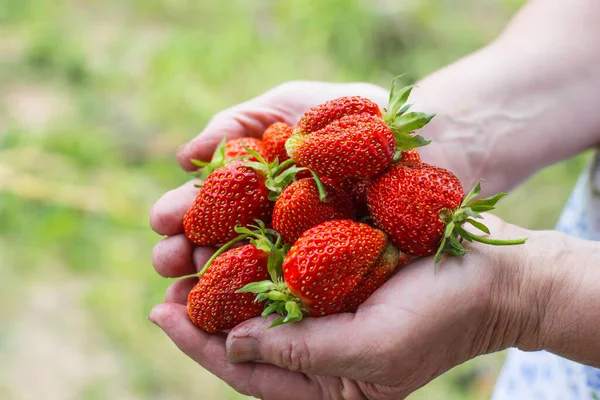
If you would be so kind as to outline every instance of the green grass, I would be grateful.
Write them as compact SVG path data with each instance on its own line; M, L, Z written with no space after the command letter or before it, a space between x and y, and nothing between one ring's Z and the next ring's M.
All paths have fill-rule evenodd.
M149 231L147 217L150 206L161 194L188 179L178 168L173 157L176 147L196 134L214 113L288 80L369 81L386 86L393 75L403 71L413 81L481 46L496 35L522 0L438 2L434 1L408 2L378 1L379 7L367 7L368 1L346 0L234 1L113 0L80 2L61 0L1 0L0 7L0 288L6 301L0 302L0 316L11 323L0 331L0 397L10 399L36 395L30 382L49 377L53 383L42 392L46 399L97 399L114 398L175 399L188 398L231 399L242 398L186 357L145 319L152 306L161 301L169 281L158 277L151 267L151 247L160 238ZM508 220L532 228L551 228L584 162L585 155L543 171L503 201L498 213ZM413 399L487 399L503 357L493 355L462 365L416 393ZM21 365L39 350L42 369ZM28 343L41 337L60 344L39 348ZM89 363L77 364L78 354L89 355ZM77 365L76 371L69 370L70 360Z

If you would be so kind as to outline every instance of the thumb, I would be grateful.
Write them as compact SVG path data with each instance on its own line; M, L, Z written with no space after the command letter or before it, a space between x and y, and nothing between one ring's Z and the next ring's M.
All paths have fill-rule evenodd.
M363 337L361 327L355 319L355 314L346 313L319 318L307 318L300 322L267 329L272 321L256 318L240 324L229 333L226 343L228 361L234 363L260 361L275 365L289 370L320 375L341 376L358 379L367 374L368 366L362 358L369 353L368 349L373 342Z
M185 170L194 170L198 168L190 160L197 159L209 162L216 147L223 138L232 139L250 136L260 138L265 129L270 125L280 121L289 122L290 118L275 105L271 106L268 104L271 97L263 95L218 113L211 119L204 130L197 136L179 148L177 154L178 161Z

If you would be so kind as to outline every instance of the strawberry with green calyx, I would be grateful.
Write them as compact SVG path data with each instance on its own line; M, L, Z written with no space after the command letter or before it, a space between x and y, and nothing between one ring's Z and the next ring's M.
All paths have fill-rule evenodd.
M242 293L256 293L256 301L267 301L263 316L276 312L282 316L270 326L301 320L304 315L317 317L345 311L344 298L357 287L385 250L388 240L383 232L368 225L350 220L331 220L318 225L303 233L287 254L282 266L283 272L283 280L258 282L250 284L238 291Z
M481 217L478 212L491 210L503 194L497 195L489 199L477 200L473 209L469 203L479 192L479 184L466 198L458 178L448 170L423 163L395 163L387 171L372 182L367 191L367 202L370 213L376 226L386 232L396 247L408 254L416 256L426 256L441 251L461 256L465 252L458 240L458 236L468 240L473 240L497 245L520 244L524 240L495 241L468 234L461 226L465 221L480 229L484 226L473 219ZM438 254L436 262L440 259Z
M333 185L327 180L322 181L314 172L313 177L298 180L289 185L277 199L272 216L272 224L274 229L279 232L286 242L293 243L306 231L312 227L326 221L337 219L355 219L355 211L350 197L341 189Z
M283 244L281 235L276 231L266 227L262 220L255 220L256 225L240 226L236 226L234 229L238 236L221 246L207 261L200 272L196 275L201 277L209 268L214 260L227 251L237 243L247 240L258 249L269 253L269 274L274 281L281 276L281 265L285 255L290 248L289 244Z
M199 282L190 292L188 296L187 309L191 321L205 331L211 333L229 329L246 320L260 315L263 310L263 305L254 302L254 295L236 292L241 288L250 283L280 276L281 266L287 246L281 246L281 239L276 232L265 228L264 223L260 222L255 231L238 226L238 231L241 235L220 248L208 262L199 274L200 278ZM250 244L234 248L229 248L235 243L249 238Z
M200 168L193 174L201 179L205 179L213 172L217 169L226 165L226 164L235 160L246 160L257 161L248 151L249 148L264 156L266 153L265 147L262 141L258 139L249 137L228 140L224 137L216 149L210 162L206 162L194 159L190 161Z
M260 315L263 309L262 305L255 303L254 298L243 293L237 293L238 289L249 283L268 279L267 264L268 254L251 245L244 245L230 250L214 260L212 268L208 270L188 295L187 309L190 320L197 326L209 333L213 333L229 329L246 320Z
M293 165L293 160L288 160L281 164L276 161L269 164L255 151L248 149L249 154L259 161L234 161L214 171L204 182L193 204L184 217L183 224L185 233L189 240L199 246L210 246L224 243L236 237L235 226L247 226L257 219L267 221L270 217L273 206L273 202L286 186L293 181L295 174L301 169Z
M421 137L411 133L427 124L434 116L408 111L411 105L405 104L413 86L397 90L395 78L392 85L389 108L385 113L371 100L357 96L344 97L329 101L311 109L303 115L286 144L287 154L301 166L307 167L322 176L338 181L349 178L366 179L379 175L391 164L397 151L408 150L430 143Z

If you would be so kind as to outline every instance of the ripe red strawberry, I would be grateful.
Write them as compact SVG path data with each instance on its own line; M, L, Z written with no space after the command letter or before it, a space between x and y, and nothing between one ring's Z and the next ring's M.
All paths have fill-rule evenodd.
M359 97L347 97L330 101L311 110L302 117L294 133L286 143L287 152L299 165L307 167L321 175L333 179L342 179L348 177L365 179L381 173L391 162L395 152L394 137L391 131L385 124L378 109L376 104L367 99ZM313 126L324 126L317 131L303 130ZM345 109L349 111L345 114L338 114Z
M261 155L261 156L266 157L266 150L262 140L250 137L245 137L243 138L233 139L226 141L225 146L225 150L224 157L225 161L232 160L232 159L247 156L249 160L257 161L257 159L251 156L247 149L253 150Z
M481 218L479 212L492 210L504 193L485 199L470 201L479 194L480 187L478 183L472 192L465 197L459 179L448 170L426 164L406 163L398 163L372 182L367 191L368 207L376 226L386 232L395 246L411 255L424 256L436 253L436 263L441 251L463 256L466 252L457 238L461 237L469 241L473 240L490 244L521 244L524 240L504 241L486 239L469 233L460 226L466 222L489 234L487 227L471 218Z
M263 310L263 305L254 301L255 296L249 293L237 293L237 291L249 283L262 281L269 278L267 267L269 253L259 249L250 244L229 250L215 259L197 284L188 295L187 307L190 318L194 324L209 333L230 329L243 321L260 315Z
M299 180L289 185L278 198L275 204L272 217L272 226L283 238L288 243L295 243L302 233L314 226L326 221L337 219L355 219L355 213L352 203L348 195L342 190L326 181L318 182L312 177Z
M207 178L200 189L195 201L184 217L183 223L185 232L190 241L200 246L209 246L227 242L237 236L235 226L247 226L256 220L267 221L273 208L275 198L292 180L298 168L290 166L292 160L280 165L276 163L266 164L259 154L251 150L253 156L261 160L260 162L240 161L234 161L218 169Z
M266 229L263 223L259 222L254 232L240 226L236 230L240 235L219 249L208 261L200 273L200 280L188 295L187 307L189 316L193 323L209 333L230 329L247 319L261 315L264 306L254 301L254 296L247 293L238 293L239 289L250 283L262 281L271 277L275 278L281 274L281 265L287 246L280 246L281 238L270 230ZM250 244L229 250L233 244L246 239L250 239Z
M394 271L404 266L410 261L411 257L395 248L391 243L388 243L385 249L374 264L354 290L348 294L344 300L345 312L353 312L390 278Z
M350 220L335 220L322 223L306 231L291 248L282 265L284 282L274 282L268 281L247 285L241 292L259 293L256 300L268 300L263 316L273 312L279 313L283 317L274 322L273 326L302 319L303 315L314 316L321 316L344 311L344 300L360 283L385 250L388 240L384 233L368 225Z
M347 178L368 179L382 173L392 162L396 151L407 150L429 143L419 136L413 136L409 134L427 124L434 116L413 112L407 113L410 106L405 104L413 86L397 90L396 85L397 80L393 80L389 109L383 115L377 104L365 98L354 96L335 99L310 109L299 121L292 135L286 143L287 154L301 166L307 167L320 175L339 181Z
M292 134L293 128L283 122L279 122L271 125L264 131L262 139L264 146L264 156L270 163L276 159L281 163L289 158L285 148L285 144L286 142Z

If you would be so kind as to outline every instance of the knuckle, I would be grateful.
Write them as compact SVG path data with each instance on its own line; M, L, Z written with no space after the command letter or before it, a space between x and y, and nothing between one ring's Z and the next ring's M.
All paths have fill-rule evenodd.
M301 340L289 342L281 355L282 357L281 364L291 371L297 372L310 370L312 361L311 360L310 351L308 346L304 340L300 339Z
M221 111L220 111L213 115L209 120L206 126L209 127L213 125L216 125L223 121L225 121L231 118L231 113L230 109L226 109Z

